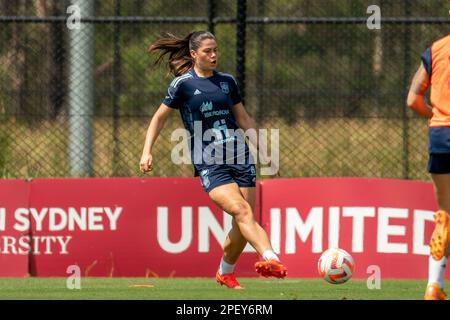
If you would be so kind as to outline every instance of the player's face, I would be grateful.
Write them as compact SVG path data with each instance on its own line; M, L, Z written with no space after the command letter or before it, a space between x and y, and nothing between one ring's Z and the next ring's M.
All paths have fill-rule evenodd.
M195 61L196 66L203 70L213 70L216 68L218 60L218 50L217 45L215 40L211 39L206 39L202 41L200 46L197 51L191 50L191 53Z

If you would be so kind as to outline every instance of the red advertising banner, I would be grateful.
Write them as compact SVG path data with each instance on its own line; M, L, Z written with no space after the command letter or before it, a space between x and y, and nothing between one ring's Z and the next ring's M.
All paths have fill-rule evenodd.
M19 231L9 227L15 223L14 215L10 214L17 208L22 207L28 207L29 195L29 190L30 184L23 180L1 180L0 185L0 276L21 277L29 275L29 258L27 251L18 249L19 244L26 244L30 237L30 228L24 229Z
M434 226L433 217L436 206L432 184L423 182L400 180L352 178L308 178L304 179L284 179L270 180L262 182L262 223L270 235L273 246L280 254L289 271L290 277L317 277L317 262L322 252L330 247L339 247L347 251L353 256L356 265L355 278L367 278L377 269L383 278L426 278L428 269L429 241Z
M65 276L67 268L71 265L79 265L83 276L133 276L140 277L149 276L172 277L207 276L214 277L222 255L221 246L231 224L231 217L219 210L202 190L198 178L153 178L139 179L114 178L110 179L37 179L33 181L31 189L30 207L27 212L23 211L17 216L29 216L32 224L35 247L32 257L31 272L37 276ZM249 276L254 273L252 266L256 259L256 254L244 254L237 270L241 275ZM19 224L20 229L26 227Z
M231 217L219 210L202 190L198 178L111 178L107 179L35 179L30 182L14 180L0 180L0 276L68 276L70 266L79 265L83 276L143 277L148 276L171 277L214 277L222 254L221 246L231 225ZM344 178L267 179L258 184L255 216L267 230L273 246L288 267L289 277L317 277L317 261L321 253L329 247L341 247L353 255L356 265L355 278L368 278L373 270L380 270L382 278L412 278L423 279L427 277L429 247L428 243L434 225L432 219L436 206L432 184L423 182L383 179ZM256 276L254 265L258 258L249 245L239 261L236 271L238 276Z

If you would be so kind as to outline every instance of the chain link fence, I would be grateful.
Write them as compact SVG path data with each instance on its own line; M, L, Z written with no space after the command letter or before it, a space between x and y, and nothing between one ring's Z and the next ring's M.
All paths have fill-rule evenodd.
M0 175L6 178L90 176L96 177L141 176L138 169L146 131L152 115L161 102L172 79L165 69L153 67L154 58L145 53L148 47L163 31L183 36L194 30L209 29L216 34L220 55L218 70L235 74L245 98L245 106L261 128L280 129L280 172L282 177L344 176L400 178L427 180L427 122L406 109L405 100L410 80L420 62L421 52L450 30L447 1L320 1L316 0L280 1L259 0L237 1L192 0L188 1L126 1L114 0L94 1L22 0L14 1L0 0L0 144ZM176 142L171 141L171 132L183 124L175 111L157 141L154 152L154 176L192 176L191 165L177 165L171 162L171 152ZM381 30L369 30L366 24L370 4L381 7ZM92 14L82 14L81 29L70 29L72 15L69 6L78 4Z

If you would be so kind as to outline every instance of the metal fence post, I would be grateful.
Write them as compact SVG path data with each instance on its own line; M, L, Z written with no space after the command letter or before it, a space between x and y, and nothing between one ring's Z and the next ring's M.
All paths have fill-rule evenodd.
M243 103L245 103L245 56L246 52L245 48L246 44L246 21L247 13L246 15L247 4L246 0L237 0L237 8L236 39L236 76L238 84L240 87L241 94Z
M113 23L113 68L112 72L113 84L112 96L113 118L113 175L116 176L120 175L119 171L120 157L119 120L120 120L119 113L119 99L121 88L120 73L121 75L121 57L120 36L121 28L120 23L115 22L117 23ZM121 16L121 0L115 0L114 5L115 16Z
M258 90L257 95L257 106L256 119L258 122L262 119L264 112L264 102L265 98L264 94L265 90L264 83L264 51L265 47L264 45L265 29L264 24L258 24L256 33L257 41L258 54L257 63L257 84L256 89ZM263 17L265 13L265 0L257 0L257 11L258 17Z
M72 176L92 176L93 172L92 162L93 156L93 117L95 98L95 89L94 91L95 80L94 76L95 70L95 50L94 46L95 36L95 26L91 23L81 23L81 25L69 31L70 41L70 65L69 88L69 104L70 116L69 143L70 171ZM82 18L95 15L94 2L89 0L73 0L72 4L78 6Z
M214 20L216 13L216 7L215 0L208 0L208 31L214 34L214 30L215 24Z
M411 64L410 57L410 51L411 47L410 43L411 39L410 34L410 30L407 24L405 24L404 33L404 63L403 84L404 91L403 98L404 98L400 105L402 109L402 115L403 157L403 179L409 179L409 121L408 116L407 109L405 105L406 98L408 91ZM411 13L410 9L410 5L407 0L404 0L405 17L410 17Z

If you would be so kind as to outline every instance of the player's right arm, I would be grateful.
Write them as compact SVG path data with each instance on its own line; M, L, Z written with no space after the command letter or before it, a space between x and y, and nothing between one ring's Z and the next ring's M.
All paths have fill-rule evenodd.
M408 93L407 102L407 106L423 117L430 118L432 117L432 108L426 101L424 96L426 92L429 85L429 76L427 71L422 63L416 72L414 76Z
M153 146L167 119L169 115L173 109L162 103L156 112L153 116L150 122L147 132L143 150L140 162L140 171L144 172L144 173L152 170L153 159L152 158L152 150Z

